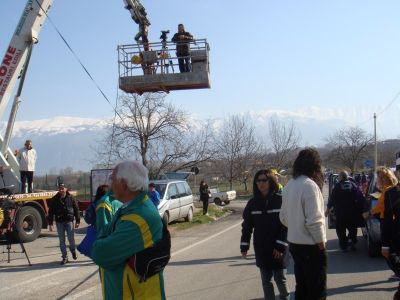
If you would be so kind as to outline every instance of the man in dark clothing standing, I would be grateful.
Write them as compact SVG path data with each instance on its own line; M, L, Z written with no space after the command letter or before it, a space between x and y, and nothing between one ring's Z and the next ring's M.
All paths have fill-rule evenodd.
M53 224L54 218L56 222L56 226L60 244L60 248L62 255L62 259L60 264L63 265L68 262L68 258L65 241L65 234L66 232L69 243L69 248L71 252L73 259L76 260L77 258L76 251L76 247L74 237L74 226L73 221L76 220L75 228L78 228L80 223L80 217L79 210L77 204L72 196L68 191L64 183L58 183L58 192L50 201L48 218L49 224L49 230L53 232Z
M328 202L326 215L332 208L336 216L336 230L339 241L339 245L343 252L346 252L348 247L348 240L351 241L350 249L355 250L355 245L357 242L357 220L360 213L358 202L362 196L361 192L354 183L349 180L348 174L345 170L339 173L338 179L339 181L334 187L330 198ZM346 228L348 231L348 237L346 234Z
M190 41L193 41L193 36L188 32L186 32L183 24L179 24L178 27L178 32L173 36L172 41L176 43L176 52L178 59L180 72L182 73L191 71L190 60Z
M208 215L209 194L210 191L209 191L207 183L203 180L200 183L199 191L200 197L200 201L204 202L203 203L203 215Z

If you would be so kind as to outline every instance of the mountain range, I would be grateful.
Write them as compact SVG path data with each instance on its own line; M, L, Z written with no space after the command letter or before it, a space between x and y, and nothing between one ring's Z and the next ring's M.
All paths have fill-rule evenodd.
M60 116L49 119L27 121L19 121L15 123L13 135L11 142L11 149L17 149L22 147L26 139L31 139L38 154L37 169L37 174L57 174L60 169L64 169L70 166L73 170L88 171L93 167L93 162L95 155L95 148L97 143L105 137L107 126L107 120L73 117ZM269 119L272 117L284 122L293 122L301 134L301 145L314 146L321 146L325 144L326 137L330 135L336 130L344 126L343 121L336 117L325 117L323 118L319 115L307 113L308 114L291 113L279 111L269 111L267 112L259 112L247 113L246 115L255 126L257 134L264 140L268 141L268 127ZM215 128L222 124L223 120L214 120ZM6 125L3 122L1 131L3 136Z

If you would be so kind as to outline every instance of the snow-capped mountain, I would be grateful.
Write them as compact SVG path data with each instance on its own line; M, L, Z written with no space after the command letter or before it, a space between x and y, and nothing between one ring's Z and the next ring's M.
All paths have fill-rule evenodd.
M20 121L15 123L13 135L11 142L11 149L22 148L26 139L31 139L38 153L37 174L56 173L61 169L71 167L75 170L87 171L91 169L95 154L96 143L104 138L109 120L71 117L54 117L56 118L30 121ZM326 113L311 111L296 113L284 111L270 111L247 112L245 115L254 126L259 137L264 141L268 142L268 124L271 117L284 122L293 122L302 135L301 145L320 146L324 144L326 138L339 128L343 128L347 124L346 120L355 120L346 116L333 116ZM213 128L217 130L223 123L224 119L213 119ZM199 122L192 118L188 121L193 124L194 131L200 129ZM381 140L398 136L394 133L388 132L386 136L380 136ZM2 123L1 131L3 136L6 124ZM357 124L348 124L352 126Z
M75 170L79 170L86 171L91 169L93 158L95 154L93 149L98 141L104 137L107 121L96 119L68 117L56 117L52 119L48 119L29 121L20 121L15 123L13 135L11 142L11 149L22 148L26 139L31 139L38 154L37 169L36 174L56 173L61 169L71 167ZM2 124L2 135L4 135L6 124Z

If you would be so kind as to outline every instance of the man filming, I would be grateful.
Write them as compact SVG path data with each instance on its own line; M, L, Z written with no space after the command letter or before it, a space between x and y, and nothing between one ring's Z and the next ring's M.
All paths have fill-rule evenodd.
M72 196L68 191L64 183L60 182L58 185L58 192L50 201L48 218L49 226L49 230L53 232L53 224L54 218L56 222L56 226L60 244L60 248L62 255L62 259L60 263L62 266L68 262L68 256L66 248L65 239L65 234L66 232L69 243L69 248L71 252L73 260L77 259L76 251L76 247L74 237L74 227L73 222L75 218L75 228L78 228L80 223L80 217L79 210L77 204Z
M172 42L176 43L176 52L178 59L180 72L182 73L191 71L190 60L190 42L193 41L193 36L188 32L186 32L183 24L179 24L178 27L178 32L173 36L172 41Z

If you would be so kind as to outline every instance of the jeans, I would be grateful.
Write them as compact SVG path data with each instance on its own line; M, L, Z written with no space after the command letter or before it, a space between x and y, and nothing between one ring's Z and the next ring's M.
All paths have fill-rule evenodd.
M181 58L178 58L179 68L181 73L187 72L191 72L191 70L190 57L185 57Z
M354 245L355 244L357 243L357 225L355 222L355 217L337 217L336 222L336 230L339 241L339 245L342 250L343 250L347 249L348 245L348 240L350 239ZM346 234L346 228L348 231L348 237Z
M295 298L297 300L324 300L327 296L327 257L326 250L321 251L317 245L310 245L290 244L289 249L294 261L294 270L296 283Z
M264 294L264 299L269 300L274 300L275 298L274 287L271 280L273 276L278 289L280 294L279 298L283 300L289 300L289 292L286 281L286 274L287 270L285 269L274 270L264 269L260 269L261 276Z
M74 229L73 222L56 222L57 231L59 239L60 244L59 244L62 255L62 258L67 258L67 253L65 241L65 234L66 232L67 236L69 244L69 248L71 252L74 252L76 248L74 237Z
M33 189L33 171L20 171L21 185L21 193L26 193L26 188L28 185L28 193L32 193Z
M203 203L203 215L207 214L208 212L209 199L204 199L200 201L204 202Z

